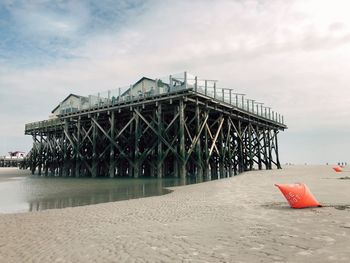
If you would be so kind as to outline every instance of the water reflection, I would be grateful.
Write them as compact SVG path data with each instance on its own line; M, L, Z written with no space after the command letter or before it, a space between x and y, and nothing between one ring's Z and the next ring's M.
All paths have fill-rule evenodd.
M13 180L5 179L4 180L0 171L0 213L27 212L58 208L72 207L123 200L161 195L171 192L164 187L177 186L197 182L194 180L181 181L175 178L155 179L150 178L142 179L136 179L120 178L110 179L104 178L98 179L94 178L67 178L57 177L51 178L34 176L18 177L12 176Z
M165 188L167 186L163 184L159 180L147 181L140 179L96 179L98 180L79 178L80 179L66 178L51 178L51 180L47 178L31 178L30 180L29 178L31 191L26 191L26 198L29 204L29 211L38 211L48 209L70 207L109 202L130 199L153 196L161 195L171 192ZM41 192L39 197L37 192ZM40 189L46 189L44 191Z

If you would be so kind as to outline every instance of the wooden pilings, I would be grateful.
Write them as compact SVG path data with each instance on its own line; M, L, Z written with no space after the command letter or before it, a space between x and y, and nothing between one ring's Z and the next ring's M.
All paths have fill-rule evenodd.
M163 146L162 141L158 135L157 142L157 159L156 166L157 176L158 178L162 178L163 176ZM157 106L156 112L157 122L157 130L158 134L162 134L163 127L162 110L162 104L159 103Z
M26 133L33 136L33 147L26 161L26 165L30 167L33 173L37 170L38 175L68 176L111 177L129 176L133 177L152 176L160 178L168 176L178 177L184 179L191 176L196 177L199 181L208 179L232 176L247 170L267 168L272 170L272 164L281 169L278 153L278 146L277 135L280 128L270 123L248 117L242 113L232 111L196 97L179 94L178 96L160 99L146 104L139 102L132 105L115 106L94 112L83 112L73 115L61 116L61 124L54 127L39 128Z
M112 144L110 144L110 148L109 165L109 176L110 178L114 178L115 176L116 163L115 152L115 146ZM112 139L115 138L115 111L112 111L110 117L109 121L110 123L110 136Z
M183 100L180 100L179 105L179 147L180 163L179 172L180 178L185 178L186 176L186 166L185 157L186 159L185 152L185 136L184 131L185 129L184 104Z
M17 167L21 168L28 167L29 164L25 161L27 159L20 157L14 157L4 156L0 156L0 167Z

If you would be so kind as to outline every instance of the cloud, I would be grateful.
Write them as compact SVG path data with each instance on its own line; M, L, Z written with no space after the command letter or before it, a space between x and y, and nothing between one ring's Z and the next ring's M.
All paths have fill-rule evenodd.
M265 103L283 114L290 128L287 133L300 137L304 132L317 136L319 130L332 133L350 128L348 106L350 102L348 87L349 79L347 71L350 62L350 20L346 11L349 4L345 1L338 1L334 4L327 1L223 1L146 1L98 1L78 2L62 1L57 4L44 1L38 5L30 2L19 6L11 2L3 6L0 12L7 19L0 20L0 26L12 21L14 26L0 36L7 44L0 44L0 62L1 110L6 113L13 103L24 109L21 114L11 113L20 122L46 118L52 108L69 93L89 94L130 84L142 76L159 77L172 73L187 70L202 78L219 79L219 86L232 88L239 92L247 93L249 97ZM0 127L0 133L4 135L9 131ZM293 148L291 158L297 158L297 154Z
M80 58L74 51L91 38L98 35L114 33L124 26L129 16L135 15L143 9L143 2L135 0L133 1L104 1L100 2L92 1L60 1L56 2L48 1L6 1L0 4L0 25L4 30L0 31L0 58L9 64L16 67L20 66L24 67L45 66L57 61L63 60L63 61Z

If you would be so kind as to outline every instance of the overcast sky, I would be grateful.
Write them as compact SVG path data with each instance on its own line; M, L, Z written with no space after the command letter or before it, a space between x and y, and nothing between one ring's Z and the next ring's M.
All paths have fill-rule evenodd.
M281 162L306 163L319 163L345 161L350 162L350 71L350 2L346 0L282 1L267 0L207 1L111 1L46 1L42 0L30 1L0 0L0 156L12 150L30 150L32 138L24 135L24 123L47 119L52 109L70 93L86 95L131 84L143 76L154 78L185 70L202 78L219 80L218 85L246 93L248 97L262 102L283 114L289 129L279 135Z

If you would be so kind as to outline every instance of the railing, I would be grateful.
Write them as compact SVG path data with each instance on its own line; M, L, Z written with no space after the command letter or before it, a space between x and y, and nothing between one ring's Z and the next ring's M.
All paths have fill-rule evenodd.
M225 88L217 88L217 81L199 80L196 78L192 79L193 84L188 84L187 87L192 89L196 92L203 94L214 99L231 105L237 108L278 123L284 124L284 116L272 110L271 107L264 107L264 103L258 102L255 100L245 98L245 94L239 93L234 92L234 90ZM191 79L187 80L191 82Z
M232 106L258 116L284 125L284 117L271 109L270 107L263 106L264 104L251 99L246 99L245 94L237 93L230 89L218 87L216 80L202 80L185 72L184 73L176 74L161 78L152 80L153 79L143 78L133 85L122 87L91 95L75 97L75 99L62 102L59 106L59 115L67 114L85 110L107 106L114 106L123 103L141 100L161 95L174 93L184 90L191 90ZM62 124L57 116L53 116L57 118L55 118L44 121L26 124L25 131Z
M62 121L58 118L53 118L55 119L50 119L42 121L35 122L29 123L25 125L25 130L28 131L32 130L37 129L43 128L50 127L63 124L62 123Z
M155 86L148 90L143 92L137 92L137 94L133 94L132 87L125 87L107 91L85 97L80 97L77 102L71 103L60 103L60 110L59 114L67 114L77 112L82 110L86 110L106 106L112 106L117 105L123 103L140 100L150 97L149 98L156 96L177 92L186 89L184 85L179 85L170 87L168 84L165 84L158 79L155 82Z
M26 157L16 156L0 156L0 160L12 160L14 161L18 160L22 160Z

